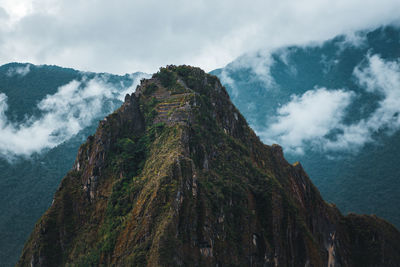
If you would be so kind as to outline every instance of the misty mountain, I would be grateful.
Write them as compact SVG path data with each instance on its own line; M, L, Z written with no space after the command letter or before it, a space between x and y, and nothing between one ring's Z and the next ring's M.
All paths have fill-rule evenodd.
M144 79L134 93L127 95L121 107L101 121L94 135L88 137L79 149L74 165L62 180L50 207L38 221L25 245L17 266L45 267L62 266L275 266L289 267L308 266L372 266L396 267L400 260L400 233L394 226L375 216L351 214L344 217L335 205L326 203L300 164L291 164L286 161L279 145L268 146L262 143L230 100L229 96L217 77L194 67L169 65L153 75L150 79Z
M400 226L400 190L399 173L400 159L398 152L400 145L400 134L398 130L399 99L397 91L399 80L399 30L393 26L341 36L325 42L304 46L283 47L272 52L264 51L244 55L224 68L211 72L219 77L226 87L234 103L266 144L278 143L283 146L286 158L291 162L300 161L326 200L336 203L342 212L374 213ZM96 129L99 120L119 106L127 93L134 91L143 73L121 76L102 73L92 73L51 66L37 66L30 64L11 63L0 67L0 169L0 201L0 261L5 267L15 263L29 232L38 218L51 205L52 197L61 179L72 165L79 146Z
M146 74L138 73L123 76L83 72L75 70L53 66L37 66L30 64L10 63L0 67L0 203L0 266L12 266L16 262L26 238L39 217L51 205L52 197L61 179L71 167L80 144L91 134L95 131L99 120L119 106L127 92L134 91L139 81Z
M400 227L400 125L400 29L390 26L346 35L338 36L325 42L301 46L291 46L269 51L263 51L244 55L225 67L211 72L220 78L231 96L234 103L244 115L261 139L268 144L277 143L283 146L286 158L291 162L300 161L325 199L338 205L342 212L353 212L379 215Z

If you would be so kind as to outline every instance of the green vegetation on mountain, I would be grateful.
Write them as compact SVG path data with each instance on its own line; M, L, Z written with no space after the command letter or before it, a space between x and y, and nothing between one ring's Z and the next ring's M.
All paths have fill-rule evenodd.
M330 90L342 89L354 95L343 120L345 125L365 120L376 110L383 95L379 92L371 92L358 82L354 75L354 69L367 65L369 56L376 55L386 62L398 63L400 56L400 28L396 26L387 26L355 33L353 37L339 36L319 44L283 47L273 52L270 58L254 58L246 56L231 63L224 68L210 72L221 78L235 104L258 134L268 133L268 128L278 114L277 110L292 100L291 95L301 96L308 91L314 91L318 88L326 88ZM400 155L400 131L381 129L374 133L371 141L356 149L350 148L342 150L316 148L306 142L303 145L304 154L294 153L287 148L286 158L290 162L301 161L313 182L319 189L325 199L336 204L343 213L353 212L360 213L375 214L400 227ZM251 62L268 70L261 74L253 72ZM228 76L231 80L224 82L224 76Z
M291 165L284 159L281 147L264 145L249 127L244 118L233 105L225 89L216 77L205 73L200 69L187 66L168 66L141 83L133 95L127 95L122 106L99 123L98 129L80 148L73 168L64 178L55 194L53 203L38 222L25 246L17 266L253 266L396 266L400 260L400 234L392 225L376 217L355 215L343 216L334 205L325 203L299 163Z

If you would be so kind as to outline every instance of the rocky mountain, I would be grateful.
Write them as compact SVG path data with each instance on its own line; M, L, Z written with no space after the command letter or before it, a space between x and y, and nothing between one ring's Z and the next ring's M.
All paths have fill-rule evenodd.
M0 204L0 266L14 266L17 261L26 240L35 223L51 204L52 197L58 185L73 163L80 144L85 141L87 136L95 132L98 121L121 105L126 90L132 91L143 74L139 73L121 76L102 73L91 73L53 66L43 65L39 66L27 63L10 63L0 67ZM33 137L36 142L29 142Z
M80 148L73 167L63 179L55 195L51 206L37 223L24 248L18 266L250 266L397 266L400 261L400 233L390 224L374 216L350 214L344 217L334 205L326 203L311 182L300 163L290 164L284 159L281 146L263 144L247 124L244 118L231 102L227 92L216 77L205 73L201 69L185 66L168 66L141 83L134 94L126 95L123 105L99 123L97 130Z
M351 34L338 36L328 41L300 46L283 47L268 53L259 52L245 55L223 68L212 73L220 77L234 103L246 118L251 126L265 143L277 142L284 148L285 154L289 162L301 161L313 181L320 190L324 198L337 204L341 211L345 213L351 212L377 214L399 227L400 223L400 130L398 116L400 109L400 28L396 26L386 26L375 29L362 31Z

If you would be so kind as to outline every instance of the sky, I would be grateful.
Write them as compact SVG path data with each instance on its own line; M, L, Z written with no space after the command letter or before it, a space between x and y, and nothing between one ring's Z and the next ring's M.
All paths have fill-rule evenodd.
M139 71L151 73L168 64L185 64L198 66L208 71L224 66L242 54L263 49L269 49L292 44L304 44L326 40L338 34L374 27L399 20L400 0L338 0L334 1L318 0L291 1L293 0L268 1L205 0L193 1L173 0L167 1L145 0L118 0L114 1L96 0L0 0L0 64L11 62L29 62L35 64L50 64L75 68L80 70L121 74Z

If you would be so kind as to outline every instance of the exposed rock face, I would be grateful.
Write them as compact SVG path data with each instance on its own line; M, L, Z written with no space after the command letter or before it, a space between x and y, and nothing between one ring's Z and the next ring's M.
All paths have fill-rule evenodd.
M141 83L134 94L127 96L121 108L100 122L97 132L81 146L74 167L65 177L55 195L53 204L38 222L24 249L18 266L207 266L400 266L400 234L392 225L374 216L342 215L334 205L325 203L299 163L291 165L284 159L281 147L263 145L230 101L226 92L216 77L205 73L199 69L185 66L169 66Z

